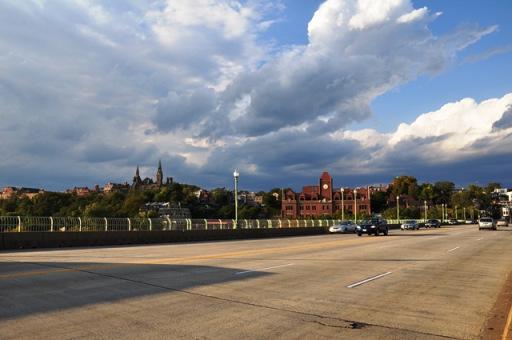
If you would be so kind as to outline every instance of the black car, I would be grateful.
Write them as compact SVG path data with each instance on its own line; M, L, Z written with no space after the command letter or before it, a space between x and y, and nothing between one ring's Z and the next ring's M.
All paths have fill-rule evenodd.
M358 224L356 228L356 232L358 236L362 236L362 234L374 235L377 236L381 233L384 235L388 235L388 230L387 221L383 219L372 219L368 220L365 220Z
M439 228L441 225L440 221L435 219L429 219L431 220L427 220L426 224L425 222L425 227L428 228Z

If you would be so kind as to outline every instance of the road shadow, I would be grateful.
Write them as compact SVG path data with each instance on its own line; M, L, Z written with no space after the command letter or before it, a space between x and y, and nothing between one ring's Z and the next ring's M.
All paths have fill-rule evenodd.
M194 287L207 286L236 281L248 280L272 274L268 272L255 271L247 272L247 268L239 269L211 266L171 264L92 263L48 262L34 263L5 261L0 263L0 320L12 319L34 314L51 312L59 310L84 307L90 305L105 303L114 303L129 299L168 293L176 293L197 294L190 291Z

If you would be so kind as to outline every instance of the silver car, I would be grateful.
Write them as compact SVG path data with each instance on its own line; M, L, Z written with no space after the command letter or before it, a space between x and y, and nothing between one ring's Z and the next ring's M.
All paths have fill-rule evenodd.
M497 221L496 224L499 227L508 227L509 225L508 221L505 219L501 219Z
M478 220L479 230L486 229L497 230L496 223L492 218L488 217L483 217Z
M356 229L356 224L352 221L344 221L342 222L334 225L329 228L329 232L332 233L354 233Z
M404 230L418 230L419 228L419 227L418 223L414 220L405 220L401 225L401 229Z

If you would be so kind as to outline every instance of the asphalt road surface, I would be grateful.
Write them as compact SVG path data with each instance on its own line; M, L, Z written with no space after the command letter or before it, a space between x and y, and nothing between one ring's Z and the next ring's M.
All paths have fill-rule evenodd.
M140 246L131 246L0 252L0 339L64 338L88 338L157 339L166 338L199 339L316 339L320 338L381 339L482 338L496 305L506 304L506 314L510 306L504 299L497 301L512 269L512 228L495 231L479 231L475 225L416 231L391 231L390 236L327 235L271 239ZM496 338L502 337L507 315L500 315L494 324Z

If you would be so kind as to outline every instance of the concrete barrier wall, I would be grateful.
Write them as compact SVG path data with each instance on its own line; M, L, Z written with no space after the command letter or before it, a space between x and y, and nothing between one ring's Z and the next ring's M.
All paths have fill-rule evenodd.
M327 232L327 228L321 227L309 227L307 228L252 229L222 230L170 231L133 231L103 232L42 232L0 233L0 250L14 249L51 248L85 246L96 246L163 243L204 241L261 238L323 234Z
M0 233L0 250L44 248L77 247L119 245L188 242L245 239L264 238L324 234L328 233L328 227L304 227L302 228L283 228L261 229L212 230L172 231L123 231L101 232L20 232ZM388 229L398 229L399 225L390 224Z

